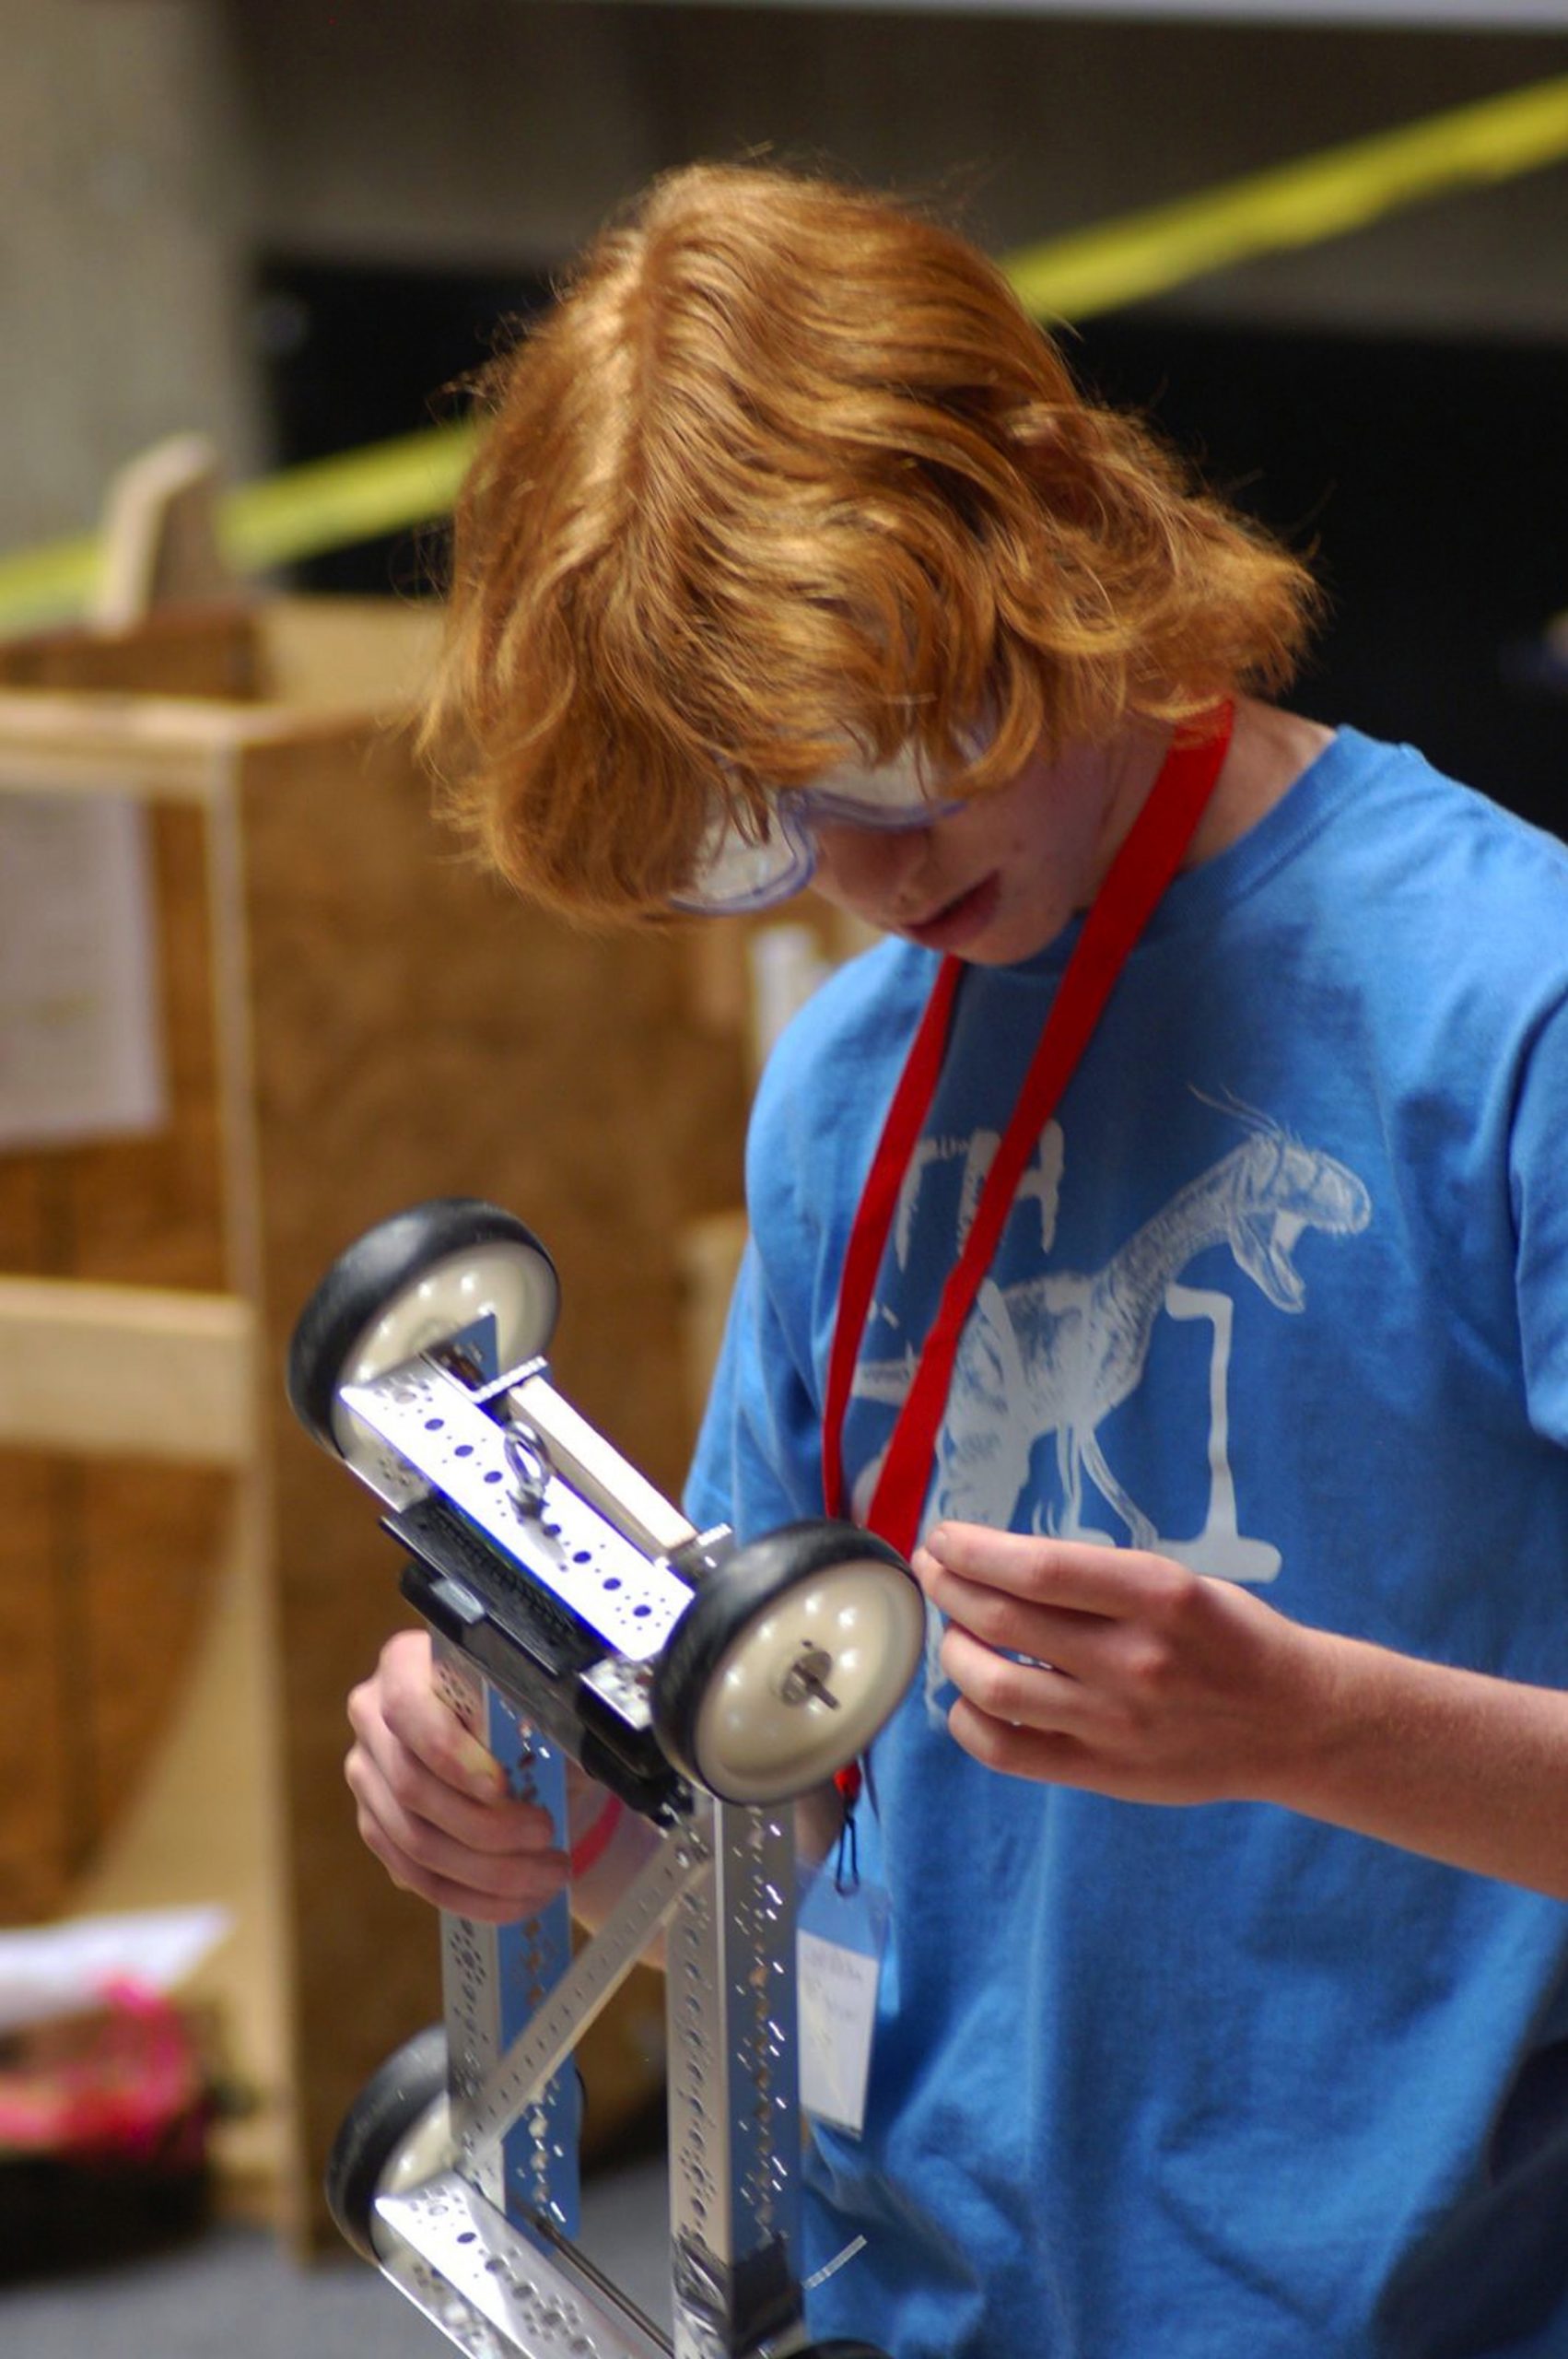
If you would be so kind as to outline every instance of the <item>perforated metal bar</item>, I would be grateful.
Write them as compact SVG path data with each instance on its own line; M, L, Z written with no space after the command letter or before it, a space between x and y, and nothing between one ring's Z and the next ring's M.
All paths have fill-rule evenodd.
M547 2252L524 2240L458 2171L448 2171L406 2194L382 2197L377 2202L377 2245L381 2269L468 2359L669 2359L670 2344L603 2282L575 2265L572 2257Z
M692 1590L661 1558L649 1556L558 1474L548 1479L537 1502L520 1502L505 1431L456 1379L429 1360L410 1362L370 1384L343 1387L341 1402L391 1450L393 1461L439 1490L503 1552L555 1594L608 1645L633 1662L652 1660L692 1597Z
M789 1814L712 1804L713 1872L685 1895L666 1933L670 2144L674 2342L677 2359L730 2359L733 2353L790 2349L800 2330L798 2164L800 2142L794 1978L795 1860Z
M455 2118L514 2042L525 2034L570 1966L571 1934L568 1903L565 1895L525 1920L497 1927L442 1912L443 2013L448 2040L449 2086ZM504 2123L505 2135L471 2159L475 2185L520 2225L540 2217L568 2238L577 2234L579 2208L575 2074L556 2070L562 2054ZM514 1792L551 1811L562 1846L566 1839L566 1756L533 1732L524 1735L515 1713L468 1658L438 1636L433 1641L437 1685L461 1720L507 1769Z

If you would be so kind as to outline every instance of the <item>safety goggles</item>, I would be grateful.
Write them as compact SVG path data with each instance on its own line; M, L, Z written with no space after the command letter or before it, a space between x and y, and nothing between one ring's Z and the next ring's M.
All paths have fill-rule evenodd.
M816 828L835 823L882 831L914 830L950 816L963 806L960 801L932 794L914 748L905 747L887 764L872 767L846 764L825 772L812 786L776 792L754 839L727 812L717 815L703 846L690 884L673 901L678 910L708 914L740 914L769 908L794 896L809 884L817 865Z

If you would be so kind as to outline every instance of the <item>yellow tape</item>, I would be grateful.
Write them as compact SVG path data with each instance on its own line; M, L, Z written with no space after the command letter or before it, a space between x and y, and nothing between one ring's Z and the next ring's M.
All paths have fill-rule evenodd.
M99 557L98 539L88 537L49 544L0 559L0 629L13 629L75 612L84 605L92 587Z
M1140 211L1002 258L1002 266L1025 307L1042 321L1081 319L1140 299L1246 259L1346 234L1392 211L1468 185L1507 179L1568 158L1568 76L1562 76L1225 183L1200 195ZM437 519L450 507L474 442L472 428L452 425L298 467L235 490L219 504L224 549L242 571L285 563ZM88 598L98 559L97 539L86 536L0 558L0 628L18 628L77 611Z
M430 521L449 511L474 447L475 428L465 424L427 430L295 468L236 490L222 502L218 515L224 553L241 570L260 569Z
M1197 196L1142 211L1004 258L1002 265L1024 306L1039 318L1081 319L1149 296L1249 257L1343 235L1390 211L1471 183L1502 181L1568 157L1568 76L1438 114L1404 129L1369 136L1218 187Z
M239 571L261 570L438 519L449 511L474 446L476 430L468 424L425 430L281 472L229 492L218 503L218 531L223 552ZM84 607L92 588L99 555L97 537L86 536L21 552L0 560L0 629L23 628L68 616Z

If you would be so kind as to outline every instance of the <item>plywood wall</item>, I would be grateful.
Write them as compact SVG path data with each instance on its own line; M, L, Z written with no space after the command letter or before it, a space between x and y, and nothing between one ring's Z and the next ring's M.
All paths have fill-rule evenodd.
M372 734L351 759L336 747L279 749L247 762L243 812L265 1318L263 1366L280 1372L293 1319L333 1251L385 1214L435 1194L474 1192L517 1211L556 1257L564 1290L555 1371L568 1394L656 1481L677 1489L692 1438L691 1404L680 1380L683 1225L734 1197L738 1185L743 1086L740 1045L702 1031L688 1015L685 957L676 942L577 935L532 913L456 860L435 834L404 741ZM394 1893L357 1843L341 1785L345 1692L403 1620L395 1553L378 1532L373 1501L294 1428L276 1381L264 1402L275 1490L280 1663L287 1742L287 1841L295 1924L303 2184L311 2184L341 2112L372 2065L435 2008L435 1930L427 1913Z
M183 1680L209 1600L230 1499L230 1477L221 1473L99 1456L88 1434L85 1452L1 1451L0 1603L0 1922L33 1922L58 1910L134 1796ZM196 812L163 807L151 815L171 1119L151 1136L41 1152L0 1152L0 1273L181 1288L220 1289L227 1285L203 824Z
M61 1156L0 1157L0 1273L93 1277L246 1295L259 1332L256 1485L245 1487L266 1593L256 1616L275 1739L273 1785L294 2126L287 2181L299 2244L336 2248L318 2192L327 2149L345 2107L381 2058L438 2010L437 1930L431 1911L393 1890L358 1840L342 1773L346 1692L408 1614L372 1498L296 1428L284 1396L284 1362L295 1317L334 1253L380 1216L433 1194L476 1193L512 1208L540 1232L560 1266L564 1305L554 1359L562 1387L654 1481L678 1490L695 1425L683 1367L685 1228L737 1201L748 1076L743 1039L704 1017L681 938L590 938L537 916L465 864L433 823L405 736L376 718L332 718L312 696L291 726L287 707L235 703L232 746L204 786L205 807L153 802L175 1112L159 1137ZM18 1917L47 1910L107 1831L116 1797L135 1786L209 1611L226 1545L230 1475L11 1452L0 1610L8 1712L0 1716L0 1904ZM396 700L408 686L408 620L390 617L386 636ZM144 704L138 747L182 709ZM226 719L175 731L217 745ZM96 745L113 716L106 706L82 722ZM363 697L376 666L363 648L353 671ZM262 661L259 680L291 675L293 663ZM66 687L58 651L41 687Z

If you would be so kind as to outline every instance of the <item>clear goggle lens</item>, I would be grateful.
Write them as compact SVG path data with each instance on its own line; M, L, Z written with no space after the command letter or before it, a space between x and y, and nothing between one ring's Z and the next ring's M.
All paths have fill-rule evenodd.
M690 886L673 900L677 909L702 913L744 913L773 906L792 897L809 884L817 864L816 827L822 824L845 824L863 828L892 831L919 828L959 810L960 801L932 794L914 749L905 748L888 763L872 767L846 764L825 773L811 787L783 791L772 798L764 832L753 841L726 813L717 816L704 845Z

